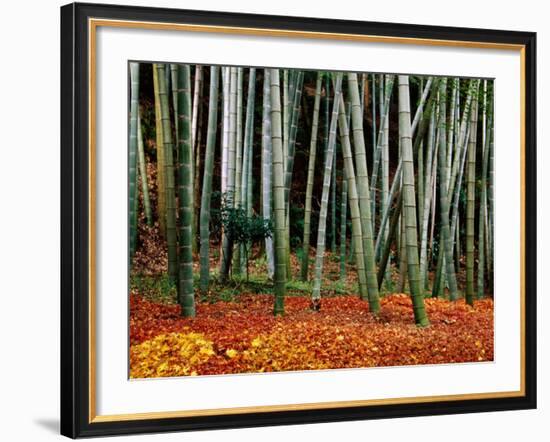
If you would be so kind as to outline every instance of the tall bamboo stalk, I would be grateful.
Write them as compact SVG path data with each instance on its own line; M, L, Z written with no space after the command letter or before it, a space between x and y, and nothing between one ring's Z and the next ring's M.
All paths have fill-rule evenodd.
M435 140L436 116L434 111L430 119L430 125L428 131L428 139L426 153L424 184L423 186L425 190L420 222L420 273L423 289L427 281L428 256L427 252L428 246L428 228L430 216L430 211L432 204L433 189L437 172L434 166L435 159L439 150Z
M225 195L225 203L228 208L234 208L235 202L236 174L236 158L237 124L237 86L238 72L236 67L230 67L229 118L229 132L228 143L227 166L227 183ZM233 252L233 238L227 234L223 236L222 245L222 256L220 270L220 277L222 281L227 279L230 271Z
M380 161L382 149L382 145L384 140L384 134L386 127L386 121L389 117L390 109L390 104L395 76L393 75L385 75L384 84L384 89L383 98L381 93L380 95L383 100L381 103L381 110L378 135L374 155L371 184L370 195L371 210L373 226L374 230L374 221L376 217L376 194L378 187L378 176L380 165Z
M142 129L141 120L139 113L138 114L138 163L140 175L140 180L142 188L142 192L144 211L147 226L152 226L152 216L150 202L148 183L147 174L147 164L145 158Z
M193 253L197 253L200 240L196 233L200 231L200 203L201 195L200 184L201 178L200 174L201 168L201 135L203 107L201 104L203 81L202 65L197 65L195 71L195 77L193 94L191 138L192 148L192 168L194 204L195 209L193 215Z
M494 248L493 243L494 239L494 208L493 193L494 171L494 134L491 133L491 141L489 145L489 149L488 178L487 200L488 204L488 220L487 237L488 241L487 248L488 249L487 256L487 269L488 273L492 273L493 269L493 254ZM492 125L490 129L492 133L495 129Z
M270 69L264 69L263 90L262 149L262 211L264 220L271 220L272 192L272 158L271 109L270 90L271 84L270 73ZM265 239L268 278L273 280L274 274L274 259L273 240L270 236Z
M245 124L245 129L243 141L242 169L241 174L240 191L240 203L249 218L251 215L251 198L249 184L251 177L251 168L253 151L252 134L253 136L254 114L255 88L256 78L256 68L250 68L249 72L249 76ZM242 272L246 264L247 256L247 250L244 249L245 245L242 245L240 266Z
M286 149L285 170L285 213L286 235L286 249L287 275L291 277L290 252L290 195L294 164L295 150L298 122L300 111L300 107L304 75L304 71L293 71L291 86L289 90L292 99L289 104L290 110L290 125Z
M364 254L365 268L367 283L369 306L372 313L377 314L380 308L376 270L372 225L369 180L367 165L367 158L364 139L363 121L359 96L359 92L357 78L356 74L350 73L348 76L348 92L351 104L351 116L355 154L355 164L357 171L357 187L360 211L360 220L362 236L362 249ZM349 171L353 166L353 162L350 154ZM343 151L346 152L348 147L343 141ZM348 183L349 192L353 192L352 184ZM346 168L349 163L346 160ZM358 245L355 243L356 251ZM350 150L351 155L351 145Z
M202 72L202 65L196 65L195 71L194 86L193 95L192 114L191 137L193 149L194 151L197 147L197 132L199 112L199 105L201 97L201 93L203 77Z
M478 106L477 88L475 97L472 103L472 107L470 125L471 126L467 160L467 174L466 178L467 190L466 219L466 301L469 305L473 305L475 294L474 271L475 261L474 252L475 192L475 180L477 132Z
M399 103L399 129L403 162L403 171L402 175L403 185L403 201L404 205L403 221L405 224L405 237L407 252L407 259L409 279L415 322L420 326L428 326L429 322L424 305L423 291L422 291L419 273L416 213L416 204L415 200L413 150L411 132L410 107L409 78L405 75L398 75Z
M477 299L485 297L485 269L486 251L487 233L485 229L487 221L487 175L489 160L490 143L492 142L492 114L490 110L487 118L487 87L486 80L484 80L483 119L484 126L482 142L484 144L482 152L481 192L480 197L479 224L479 232L478 247L479 253L478 270Z
M338 122L344 167L345 178L348 184L348 198L350 209L352 235L354 239L355 254L358 278L359 282L359 292L361 299L368 300L370 305L369 291L370 285L367 287L367 277L365 265L365 257L363 245L363 238L361 214L359 206L359 195L357 189L356 178L349 135L349 129L343 100L341 100L339 106L339 113ZM377 301L373 299L373 307ZM377 289L372 294L377 294ZM376 278L376 274L374 270L374 278Z
M281 119L280 86L279 69L270 69L271 85L270 90L271 112L272 144L272 166L273 196L274 228L275 263L274 286L275 297L274 310L274 315L280 315L284 314L284 299L286 292L286 284L287 280L286 267L285 208L284 192L285 190L282 134Z
M223 195L227 192L228 160L229 145L230 123L230 82L231 76L229 67L222 67L223 91L223 132L221 148L221 184L220 188Z
M440 92L441 98L439 124L439 158L438 156L440 175L440 211L441 219L440 234L442 245L444 249L444 254L446 273L449 289L450 299L454 300L458 299L457 285L455 271L452 249L452 243L453 239L450 232L449 217L449 209L447 179L449 166L447 162L446 104L447 79L443 78L440 83Z
M317 241L315 264L315 271L312 294L312 307L319 310L321 295L320 291L321 287L325 247L326 233L326 225L329 195L332 178L333 157L336 143L336 134L338 122L339 108L341 97L341 90L343 74L338 73L335 78L333 107L329 131L329 136L325 156L323 182Z
M194 209L193 186L193 156L191 134L192 105L191 100L191 75L189 65L179 65L178 70L177 97L178 121L178 186L179 208L179 253L178 282L178 299L182 309L182 315L186 317L195 317L195 310L193 276L193 256L192 252L193 242L193 219Z
M387 229L389 235L390 226L388 228L388 222L390 214L392 202L397 194L400 192L401 178L402 164L402 160L400 159L397 166L392 183L392 185L388 193L388 197L385 203L385 209L382 215L382 217L378 231L375 244L375 257L380 256L382 246L386 243L387 239L387 235L384 235L384 233Z
M128 203L129 209L129 261L131 267L131 261L136 249L137 235L137 212L136 208L137 194L137 169L138 145L139 119L139 63L132 62L130 65L130 114L129 137L129 154L128 158L129 164L129 199Z
M178 73L178 69L177 64L166 64L165 67L166 85L167 91L171 89L172 96L172 100L174 119L174 126L176 133L176 138L175 142L177 145L178 129L178 102L177 95Z
M218 107L218 96L219 68L216 66L211 66L210 71L210 84L208 114L208 124L206 146L204 162L204 171L200 212L200 288L202 292L208 291L210 275L210 229L212 184L212 178L214 162L214 154L216 139Z
M346 262L347 258L346 253L346 246L347 238L346 234L347 220L347 191L348 185L347 180L344 179L342 182L341 205L340 218L340 279L344 280L346 276Z
M321 98L321 91L323 74L320 72L317 73L315 96L310 144L306 190L304 222L304 228L303 245L301 265L301 278L304 282L308 280L309 257L311 221L311 214L313 187L317 146L318 128L319 114Z
M174 169L174 149L169 109L169 104L168 91L166 85L166 66L163 64L157 64L157 70L163 139L164 162L165 166L166 192L165 196L166 204L166 231L167 243L168 265L168 274L171 282L176 283L178 275L178 252L177 248L176 203L175 178Z
M399 220L403 205L402 202L402 194L400 190L398 190L395 207L392 214L390 223L388 231L388 235L386 239L382 250L380 254L381 258L380 258L377 277L378 287L380 290L388 263L391 249L391 245L396 235Z
M155 119L155 126L157 165L157 215L159 223L159 227L160 233L163 238L166 238L166 183L165 176L164 145L162 131L161 108L159 93L158 71L157 64L152 64L153 76L154 97Z
M243 167L243 155L244 149L242 131L242 109L243 87L244 68L239 67L237 70L237 123L235 171L235 181L234 204L235 208L242 207L244 199L242 195ZM233 254L233 258L232 271L234 275L240 275L244 269L244 262L242 262L244 256L243 244L238 244Z

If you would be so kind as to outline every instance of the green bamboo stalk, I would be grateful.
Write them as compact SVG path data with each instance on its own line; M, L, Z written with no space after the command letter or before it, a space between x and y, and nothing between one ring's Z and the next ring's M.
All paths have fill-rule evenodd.
M428 228L430 211L432 204L433 189L436 178L437 171L435 167L435 161L438 155L439 147L435 141L435 130L436 122L435 113L431 117L431 121L428 133L427 153L426 164L426 171L424 177L424 188L425 190L420 221L420 276L422 281L424 281L423 288L427 282L427 277L428 257L427 253L428 239Z
M323 75L319 70L317 76L312 124L312 130L310 144L306 190L303 245L301 265L301 277L302 281L308 281L309 255L310 243L311 221L311 214L313 187L314 179L317 144L319 114L321 98L321 91Z
M460 126L457 145L457 149L466 149L466 145L468 140L466 136L466 132L469 122L474 95L477 94L477 91L479 80L471 80L469 86L464 109ZM451 173L450 182L448 189L451 194L454 192L455 185L458 172L458 168L460 164L461 153L457 151L454 157Z
M490 150L489 154L488 175L488 189L487 193L488 207L488 227L487 231L488 237L487 270L489 274L492 274L493 269L494 237L494 208L493 193L494 171L494 134L491 133L491 141L489 146ZM494 126L489 129L494 133Z
M287 149L287 154L285 170L285 201L288 207L293 170L295 153L295 145L297 132L299 113L300 115L300 106L302 91L302 87L304 75L304 71L298 71L296 75L296 79L293 85L292 92L294 92L292 99L292 111L290 117L290 124Z
M348 184L345 178L342 182L341 207L340 218L340 279L344 280L346 276L346 242L347 212L347 190Z
M339 113L338 122L341 146L344 165L345 177L348 184L348 198L350 209L352 236L355 237L354 243L355 249L357 270L359 282L359 293L362 300L369 300L369 305L373 313L377 313L376 306L377 299L373 296L377 294L377 290L369 293L370 284L367 286L367 275L365 265L365 255L363 245L363 238L361 214L359 206L359 197L357 189L356 179L349 135L349 129L343 100L341 100L339 106ZM369 273L376 278L376 273L369 269ZM371 253L373 268L374 269L374 258Z
M208 124L206 146L204 162L204 171L200 212L200 290L204 293L208 291L210 275L210 229L212 184L212 180L214 161L214 152L216 140L218 107L218 96L219 68L216 66L211 66L210 71L210 84L208 114Z
M400 231L399 233L401 240L398 246L399 253L398 257L399 259L399 278L397 286L397 293L405 293L408 275L407 258L406 226L403 215L404 210L402 206L402 214L399 227ZM401 205L404 205L403 201Z
M249 186L251 179L251 168L253 151L252 134L253 136L255 91L256 77L256 68L250 68L249 72L249 76L245 124L245 128L243 146L243 154L241 178L240 186L241 204L249 218L251 215L251 185ZM242 245L240 256L241 259L239 264L242 272L246 264L247 259L246 254L245 245Z
M422 236L422 229L424 209L425 186L424 161L424 141L422 141L419 146L417 157L418 168L416 186L417 184L417 202L419 230L420 239ZM423 114L423 104L421 100L418 106L416 114L421 118ZM423 89L423 76L420 79L420 88ZM422 281L423 279L423 273L421 269L420 274ZM419 254L422 255L422 248ZM419 266L422 270L422 265Z
M238 73L237 68L231 66L229 76L230 83L229 98L229 132L228 143L227 166L227 183L225 197L225 202L228 208L235 208L236 172L236 155L237 133L237 89ZM234 240L231 236L227 234L223 236L222 245L222 256L220 270L220 278L223 282L228 278L231 266Z
M387 243L387 235L383 235L386 230L388 235L391 228L387 226L391 210L392 201L399 192L398 187L400 187L402 166L402 160L400 159L397 166L392 183L392 185L388 193L388 197L385 203L385 209L383 213L382 212L382 217L379 230L378 231L375 244L375 256L380 256L381 250L382 245Z
M279 69L270 69L271 85L270 91L271 111L272 145L272 170L273 192L274 232L275 260L274 289L275 294L274 315L284 315L284 299L286 292L286 284L287 280L286 269L285 209L284 192L284 169L281 118L280 87Z
M453 155L453 151L456 149L455 140L456 108L457 96L459 92L458 87L458 79L454 78L452 81L452 86L450 108L449 123L448 127L447 140L447 156L446 160L448 173L447 171L446 184L448 190L450 185L451 169Z
M146 170L147 166L145 158L141 120L139 113L138 114L138 163L140 175L140 180L142 188L142 192L144 211L146 222L148 226L152 226L152 218L149 194L148 182L147 178L147 174Z
M449 288L450 299L454 301L458 298L457 286L455 270L452 249L452 237L450 232L449 217L449 209L447 179L449 166L447 162L447 155L446 110L447 78L443 78L440 83L440 94L441 98L439 124L439 155L438 160L439 164L440 190L440 212L441 218L440 235L443 245L447 281Z
M193 174L192 170L193 156L191 133L192 104L191 99L191 79L190 66L178 64L177 102L178 116L178 186L179 208L179 256L178 279L178 300L182 308L182 315L186 317L195 317L195 310L193 276L193 256L192 252L193 240L193 219L194 209L193 186Z
M196 65L195 72L194 85L193 96L192 113L191 136L192 144L194 153L197 146L197 132L199 112L199 105L201 97L202 84L203 78L201 65Z
M244 196L242 194L243 169L246 167L243 163L243 153L244 149L242 131L242 109L243 87L244 68L238 67L237 70L237 119L236 152L235 175L235 181L234 204L235 208L243 206ZM244 262L243 264L244 255L243 244L238 244L233 253L233 258L232 271L234 275L240 275L244 269Z
M157 215L159 222L159 230L162 237L166 239L166 185L165 172L164 149L162 130L161 109L159 93L158 72L157 64L152 64L153 76L154 97L155 115L155 130L156 142L157 164Z
M129 154L128 158L129 164L129 200L128 204L129 208L129 262L131 267L132 258L136 250L137 236L137 212L136 208L137 194L137 159L139 123L139 63L132 62L130 65L130 80L131 84L130 93L130 114L129 137Z
M411 126L411 136L414 135L413 152L418 152L419 146L422 142L428 128L433 110L437 100L440 78L436 78L431 82L431 86L428 80L424 91L426 94L428 85L430 85L430 93L425 106L422 107L421 119L420 117L420 113L417 108L415 118L418 121L417 125ZM423 94L423 98L425 102L424 93Z
M270 73L270 69L264 69L263 92L263 113L262 136L262 211L264 220L271 220L272 192L272 153L271 124ZM269 280L274 278L274 260L273 239L269 236L265 241L267 264L267 272Z
M336 175L338 146L335 145L333 160L331 180L332 181L330 191L330 206L331 210L330 223L330 248L331 252L336 253L336 226L337 220L336 214L337 200L336 196L337 192L337 173Z
M376 218L376 194L378 183L378 176L380 165L380 161L382 148L382 144L384 140L384 134L386 126L386 122L389 118L390 106L391 99L395 77L394 75L386 75L384 82L384 93L379 94L382 100L383 97L383 102L381 101L381 110L379 126L379 131L376 144L373 165L371 182L370 197L372 219L373 225L372 227L374 231L374 221Z
M291 99L289 104L290 110L290 124L286 150L285 169L285 212L286 234L286 251L287 275L291 278L290 251L290 193L291 189L294 164L295 150L298 122L300 112L300 108L304 71L293 71L291 86L289 90Z
M174 150L170 117L168 91L166 85L166 68L164 64L156 64L157 70L161 116L163 139L164 162L165 166L166 192L165 196L166 204L166 228L168 263L168 272L169 278L172 283L176 283L178 278L178 261L176 215L176 200L174 168Z
M432 85L433 79L432 77L428 77L425 86L423 86L423 92L420 99L413 121L411 124L411 132L413 137L414 137L416 129L418 126L419 122L423 119L424 115L424 106L426 103ZM421 79L421 89L422 87L423 79ZM431 113L431 109L426 109L429 110Z
M403 191L403 221L405 224L405 237L407 252L407 259L409 279L414 315L416 324L420 326L428 326L429 322L424 305L423 291L421 287L419 274L416 211L414 180L413 147L411 133L409 80L407 75L398 75L399 103L399 123L402 159L403 159L402 185Z
M315 264L315 271L312 294L312 307L318 310L320 307L322 275L325 249L326 231L326 225L329 195L332 179L333 157L336 144L336 132L338 123L339 107L341 96L341 90L343 74L339 73L335 77L334 96L332 114L330 122L329 136L325 156L323 182L317 241Z
M388 235L385 240L383 249L381 253L381 257L379 263L377 278L378 287L380 291L388 263L391 247L392 242L395 237L402 209L402 193L398 190L395 207L393 211L388 231Z
M488 117L486 112L487 100L486 94L487 92L486 85L486 79L484 85L484 94L483 125L485 126L483 132L483 141L484 145L482 153L482 163L481 186L480 202L479 225L479 232L478 249L479 253L478 270L478 277L477 298L480 299L485 296L485 266L486 252L485 248L486 234L485 230L487 207L487 175L489 159L490 144L492 141L492 113L489 111ZM486 130L488 128L488 134Z
M370 310L373 314L378 314L380 307L379 300L378 287L376 276L376 266L373 239L371 205L370 198L369 179L367 165L367 158L364 139L363 122L360 103L358 83L356 74L351 73L347 75L348 81L348 92L351 104L351 114L354 146L355 150L355 164L357 171L357 187L360 211L360 218L362 237L362 247L364 255L364 259ZM344 152L347 152L347 147L344 140ZM353 192L352 184L348 183L351 192ZM350 161L351 159L351 146L349 146L350 154ZM353 168L353 160L349 164ZM355 246L357 250L357 244Z
M230 80L231 76L229 67L222 67L223 97L223 133L221 147L221 183L220 187L222 195L226 195L227 186L228 164L229 141L230 127L229 121L230 119Z
M389 183L389 163L390 165L389 156L389 118L385 118L384 123L384 127L381 151L381 195L380 214L383 218L383 214L388 211ZM382 226L378 228L383 234L385 239L389 232L387 226L383 227ZM371 214L372 220L372 225L375 226L375 213ZM391 281L391 274L388 270L387 275L387 280ZM375 258L378 259L378 255L375 254ZM381 91L382 95L383 91Z
M203 83L202 65L197 65L195 71L192 111L192 118L193 118L191 130L192 156L192 167L194 208L193 217L193 254L197 253L200 245L200 239L197 233L200 232L200 209L201 191L200 187L201 175L201 142L203 118L202 119L203 109L201 102Z
M377 126L376 117L377 119L376 112L377 103L376 96L376 75L371 73L371 77L372 87L371 86L372 94L372 111L371 109L372 117L372 165L374 162L376 151L376 140Z
M466 226L466 301L469 305L473 305L475 294L474 276L475 256L474 244L475 196L475 178L477 131L478 105L477 91L476 87L476 96L472 103L472 107L470 125L471 127L468 148L466 184L467 184ZM477 82L478 87L480 82Z
M177 64L165 64L166 87L167 91L171 88L172 96L172 101L174 112L174 126L176 133L176 143L178 142L177 138L178 134L178 107L177 91L178 77L178 69Z
M459 215L459 203L462 184L466 160L467 153L467 149L465 145L460 151L461 156L457 179L453 195L453 201L451 221L451 234L453 237L456 235L458 239L456 241L456 247L459 252L458 255L460 258L460 246L458 225ZM465 141L467 144L469 137L470 128L468 122L467 135ZM457 259L457 267L459 262L459 259ZM453 248L454 250L454 243Z

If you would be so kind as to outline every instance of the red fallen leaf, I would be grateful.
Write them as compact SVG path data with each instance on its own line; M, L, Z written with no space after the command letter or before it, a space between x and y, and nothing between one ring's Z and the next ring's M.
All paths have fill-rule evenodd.
M154 369L148 366L147 358L138 359L145 365L135 372L147 376L172 375L187 370L184 374L194 375L317 369L488 361L493 360L493 302L489 299L477 301L474 310L463 301L453 302L433 298L426 300L426 308L432 324L428 329L419 329L414 325L410 297L406 295L395 295L382 298L379 318L370 315L367 303L354 296L323 297L321 312L311 312L309 299L302 297L288 297L285 301L285 316L276 318L272 316L273 296L240 295L239 302L197 303L197 318L181 318L179 306L150 302L137 295L132 295L130 301L130 340L132 348L158 336L180 333L182 337L168 342L184 342L189 333L199 333L211 346L212 352L204 350L199 362L186 370L185 362L171 356L165 362L163 354L174 355L178 350L159 347L159 356Z

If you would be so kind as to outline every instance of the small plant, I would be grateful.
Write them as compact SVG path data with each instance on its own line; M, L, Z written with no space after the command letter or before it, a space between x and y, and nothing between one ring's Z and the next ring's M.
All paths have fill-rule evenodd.
M271 220L267 220L256 214L248 217L245 209L240 205L233 207L229 201L225 193L222 198L220 213L221 224L223 227L224 233L228 236L232 243L243 247L245 257L247 281L249 274L249 252L253 244L271 237L272 236L273 228Z

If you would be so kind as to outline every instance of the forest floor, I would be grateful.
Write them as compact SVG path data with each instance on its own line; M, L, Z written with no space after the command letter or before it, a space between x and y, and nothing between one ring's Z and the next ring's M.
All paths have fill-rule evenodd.
M218 284L214 276L209 294L196 294L196 318L182 318L175 297L175 289L169 284L165 275L165 258L158 255L152 263L150 253L146 262L141 262L139 251L134 261L135 272L131 278L130 317L130 378L136 378L346 368L492 361L494 356L493 339L493 301L489 298L475 301L475 307L467 306L463 300L453 302L440 298L426 298L425 303L431 325L423 329L415 326L410 295L392 293L393 281L382 297L380 315L374 316L369 311L368 303L358 298L354 265L348 265L346 278L340 279L340 263L336 255L326 253L321 308L318 313L310 309L311 283L292 280L288 282L284 316L274 317L272 283L266 280L265 260L251 259L248 279L244 276L236 276L225 285ZM295 278L298 274L298 260L293 254L291 264ZM212 269L216 268L218 257L212 257Z

